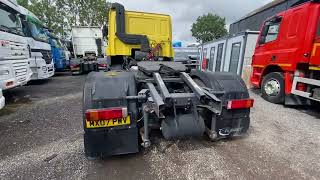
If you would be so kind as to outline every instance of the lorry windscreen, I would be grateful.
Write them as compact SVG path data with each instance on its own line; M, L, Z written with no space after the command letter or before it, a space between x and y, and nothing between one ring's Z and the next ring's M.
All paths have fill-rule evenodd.
M27 23L29 24L30 30L32 37L36 39L37 40L45 42L48 42L48 38L43 29L41 26L35 23L31 22Z
M0 30L3 31L19 35L24 35L22 31L22 26L21 21L19 17L19 14L13 10L1 3L0 4L0 20L1 18L0 25Z

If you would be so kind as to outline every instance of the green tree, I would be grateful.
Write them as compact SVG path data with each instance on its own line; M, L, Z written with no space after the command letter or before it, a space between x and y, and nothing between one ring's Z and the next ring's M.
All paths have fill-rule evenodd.
M107 23L110 5L110 3L103 0L18 0L18 3L26 8L32 12L43 22L51 29L57 34L63 35L68 34L71 30L72 26L101 26Z
M196 38L198 42L204 43L215 39L218 39L226 35L227 35L228 32L225 27L226 25L225 18L220 17L220 16L209 13L208 14L201 16L198 17L196 22L192 24L191 33L192 31L192 36Z
M60 12L58 7L57 5L59 0L18 0L19 5L20 5L24 7L35 14L41 21L45 23L46 26L53 30L54 30L54 32L58 34L62 34L63 32L64 18L65 13L64 12Z
M60 12L56 4L57 2L57 0L30 0L31 4L30 4L28 9L32 12L43 22L51 29L56 33L58 34L62 34L63 33L63 29L65 12Z
M28 0L17 0L18 4L26 8L28 7Z

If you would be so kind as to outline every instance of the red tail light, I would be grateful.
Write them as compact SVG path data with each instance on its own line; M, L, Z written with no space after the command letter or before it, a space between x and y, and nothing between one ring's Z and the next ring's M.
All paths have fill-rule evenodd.
M108 120L110 119L123 118L128 116L127 108L121 107L116 107L116 108L98 109L91 109L87 110L85 114L86 116L86 120L91 121Z
M297 90L306 92L307 90L307 85L303 83L297 83L297 87L296 88Z
M202 69L206 70L207 68L207 62L206 58L203 58L202 65Z
M107 67L107 64L99 64L100 67Z
M79 68L81 66L78 64L76 65L71 65L71 68Z
M246 99L242 100L236 100L228 101L227 109L245 109L253 107L254 101L253 99Z

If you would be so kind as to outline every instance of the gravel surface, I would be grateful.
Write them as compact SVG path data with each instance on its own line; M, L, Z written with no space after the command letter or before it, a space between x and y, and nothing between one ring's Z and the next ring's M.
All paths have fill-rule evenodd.
M217 142L209 142L206 138L171 141L166 141L159 135L155 134L152 140L153 146L137 154L113 157L102 160L90 161L84 157L83 148L81 109L82 87L86 76L70 76L66 73L46 81L33 82L27 86L11 90L5 93L7 100L7 105L0 113L0 179L320 179L320 173L320 130L319 110L305 107L293 108L288 108L281 105L274 105L263 100L257 92L252 91L251 95L255 100L255 106L252 110L251 117L251 128L245 137Z

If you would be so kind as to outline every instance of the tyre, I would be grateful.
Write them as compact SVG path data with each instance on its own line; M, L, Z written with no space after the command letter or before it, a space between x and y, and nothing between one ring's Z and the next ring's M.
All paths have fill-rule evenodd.
M268 74L263 78L261 88L262 97L267 101L271 102L272 103L279 104L284 103L285 97L285 86L283 73L278 72L275 72Z

